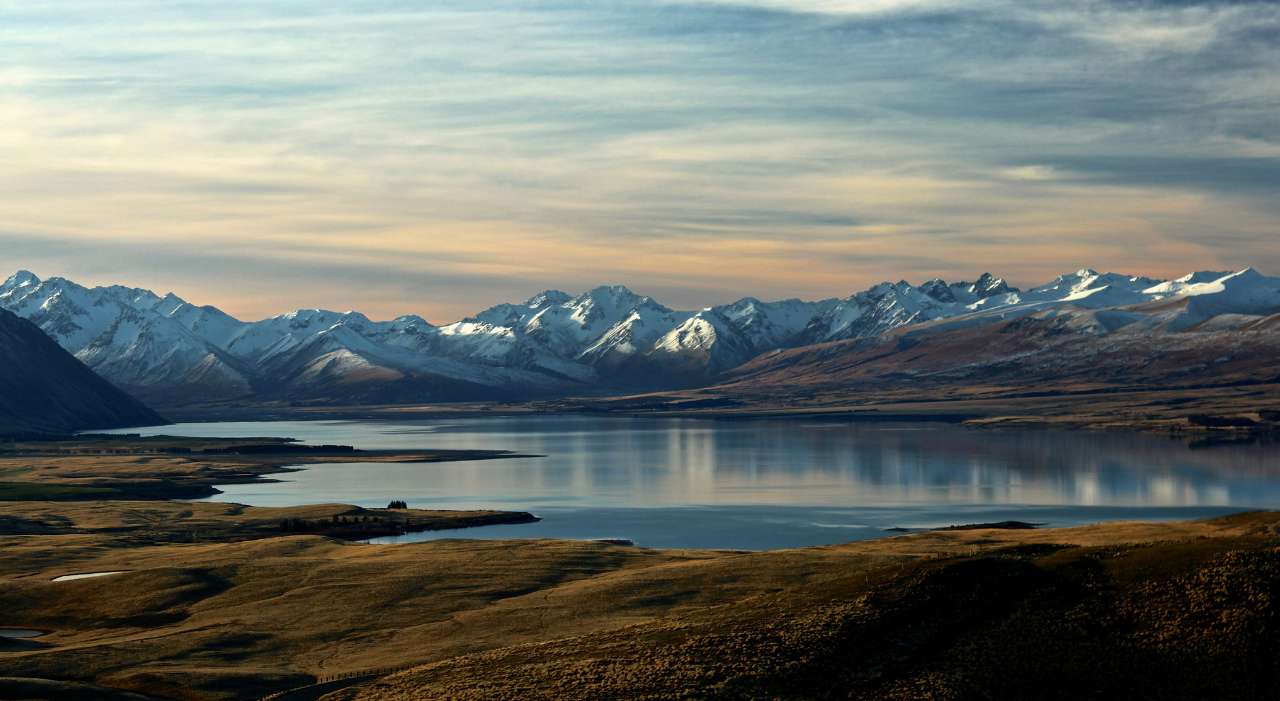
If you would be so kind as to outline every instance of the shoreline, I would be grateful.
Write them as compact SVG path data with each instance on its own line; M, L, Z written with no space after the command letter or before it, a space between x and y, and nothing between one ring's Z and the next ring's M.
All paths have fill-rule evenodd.
M162 410L177 423L267 422L284 421L367 421L380 422L554 416L570 417L684 419L715 421L794 421L817 420L856 423L942 423L977 430L1014 431L1077 431L1163 435L1188 440L1229 440L1280 437L1280 422L1257 419L1252 426L1220 426L1194 425L1185 417L1197 412L1171 418L1143 418L1121 413L1087 415L1052 412L1007 412L1008 399L994 400L927 400L878 405L842 406L707 408L652 408L600 407L593 405L547 407L532 403L519 405L455 404L360 406L298 409L267 406L227 408L168 408ZM1085 401L1097 395L1081 394L1073 398ZM971 409L957 408L955 404L982 405ZM1212 418L1233 412L1207 413Z
M0 541L8 537L32 537L75 540L87 538L107 549L130 548L188 543L244 543L296 537L317 537L352 543L375 538L428 531L442 531L500 525L535 523L542 519L526 511L368 508L342 503L321 503L281 507L263 507L227 502L97 500L93 501L0 501Z
M530 457L536 456L504 450L356 450L349 446L310 446L285 438L206 438L160 435L143 438L137 434L100 434L43 440L17 440L0 444L0 501L63 500L70 501L203 499L220 493L216 485L251 484L266 480L267 476L301 470L310 465L332 463L434 463Z
M525 511L504 511L477 515L461 515L443 520L424 519L417 522L412 522L412 517L406 517L406 522L397 528L357 530L327 529L308 532L302 531L297 534L314 535L335 538L368 545L378 545L369 541L378 538L403 536L412 533L431 532L466 529L497 525L520 525L541 522L542 518ZM456 514L475 514L474 510L455 510ZM431 510L435 513L449 513L453 510Z

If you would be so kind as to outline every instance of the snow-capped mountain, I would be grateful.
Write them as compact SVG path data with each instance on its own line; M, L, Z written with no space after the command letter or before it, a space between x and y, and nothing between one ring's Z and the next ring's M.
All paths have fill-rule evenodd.
M856 395L862 402L995 398L1075 395L1085 406L1101 395L1117 397L1136 391L1140 399L1130 399L1123 422L1159 417L1159 392L1179 392L1175 406L1200 394L1229 408L1240 395L1220 394L1224 389L1255 385L1243 393L1249 396L1267 395L1265 388L1280 382L1280 371L1275 362L1280 346L1280 281L1247 269L1239 273L1201 272L1168 282L1082 271L1025 292L1002 306L898 328L877 336L766 353L718 378L714 392L723 400L761 396L819 396L816 405Z
M786 346L819 314L830 308L836 301L804 302L796 299L767 303L751 298L745 298L732 304L713 307L689 315L625 364L618 364L632 377L668 375L674 377L705 377L736 367L764 351Z
M162 298L149 291L118 286L89 289L58 277L42 281L24 270L0 285L0 306L32 321L63 347L108 380L136 394L180 388L194 398L215 398L249 394L251 373L249 367L222 349L217 341L227 339L248 326L211 307L197 308L171 295Z
M696 313L631 361L631 373L637 376L652 376L656 373L696 380L735 368L762 353L778 349L874 335L906 325L969 313L985 300L1018 291L986 273L976 282L948 283L935 279L917 288L902 280L898 284L884 283L842 299L807 302L793 300L765 304L751 298Z
M1280 312L1280 280L1252 271L1195 273L1171 282L1082 269L1024 292L987 273L974 282L882 283L839 300L762 302L752 298L696 311L675 311L623 287L599 287L577 296L550 289L519 304L500 304L456 323L436 326L415 315L378 322L356 312L301 310L255 322L240 321L215 308L194 306L171 294L162 297L147 290L119 286L87 288L59 277L44 279L22 270L0 285L0 306L28 319L104 377L140 397L160 404L241 397L379 403L528 397L605 390L656 388L700 383L771 351L873 336L910 326L924 333L1003 322L1026 315L1070 312L1074 332L1174 333L1223 315L1263 316Z

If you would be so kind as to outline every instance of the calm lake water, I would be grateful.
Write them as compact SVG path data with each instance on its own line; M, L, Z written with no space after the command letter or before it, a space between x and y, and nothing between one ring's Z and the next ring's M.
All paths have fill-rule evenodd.
M540 523L415 534L398 539L545 537L570 538L626 538L646 547L768 549L835 543L883 536L891 526L918 529L965 523L1018 520L1064 526L1119 520L1171 520L1217 516L1250 508L1280 508L1280 443L1258 441L1201 446L1159 436L1055 431L992 432L941 424L807 422L791 420L741 421L536 416L417 421L338 421L181 424L142 430L145 435L224 436L287 436L309 443L347 444L366 449L505 449L544 457L424 464L359 463L315 466L278 476L281 482L226 486L211 500L265 506L336 502L383 508L394 498L419 508L526 510L544 518Z

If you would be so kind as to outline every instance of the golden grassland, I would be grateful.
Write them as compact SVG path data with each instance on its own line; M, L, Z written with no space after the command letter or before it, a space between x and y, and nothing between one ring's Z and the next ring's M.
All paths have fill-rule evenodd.
M0 626L49 629L37 647L0 654L0 675L82 680L183 698L252 698L322 676L377 667L427 663L478 650L576 635L727 602L802 583L852 567L871 567L882 559L853 553L814 551L755 554L655 551L591 542L449 540L401 545L363 545L304 535L224 543L139 546L118 542L112 533L0 537ZM63 574L125 570L124 574L67 582L50 581ZM112 502L122 520L133 518L138 504ZM104 507L85 513L107 529L110 519ZM11 505L0 505L0 513L12 514ZM327 514L330 507L306 507Z
M1116 589L1114 578L1059 581L1040 572L1112 567L1124 562L1177 562L1150 579L1165 595L1169 612L1244 620L1262 611L1255 597L1215 603L1216 577L1245 578L1270 591L1280 515L1270 513L1174 524L1126 523L1067 529L936 531L837 546L766 552L652 550L592 542L545 540L447 540L395 545L365 545L310 535L287 535L238 541L147 544L136 531L178 522L268 524L281 518L319 518L353 506L319 505L290 509L256 509L234 505L115 501L0 504L0 516L63 530L57 533L0 536L0 627L48 629L44 637L9 642L0 655L0 676L86 682L177 699L250 699L336 675L414 666L411 670L336 692L342 698L821 698L831 691L794 685L794 679L845 675L872 697L902 685L958 689L946 675L969 664L963 656L947 663L947 650L998 646L1020 604L1059 628L1087 622L1094 595ZM124 573L63 583L50 581L63 574L119 570ZM1205 611L1181 608L1204 580ZM1183 628L1165 628L1159 620L1150 633L1177 642ZM1049 638L1016 628L1028 645L1049 645ZM1120 643L1094 640L1086 629L1081 639L1105 651ZM1045 594L1069 589L1079 595L1069 601ZM1035 607L1036 595L1055 605L1048 613ZM882 645L877 662L856 662ZM932 691L920 698L961 698ZM941 642L924 633L948 629Z
M75 501L66 502L42 502L32 501L0 502L0 535L85 536L101 540L106 548L169 543L229 542L279 536L284 522L304 522L306 531L346 539L360 539L386 535L388 531L409 526L414 530L441 530L526 521L529 516L522 512L401 509L369 509L343 504L320 504L290 507L251 507L233 503L152 501ZM331 525L334 518L344 519L343 523Z
M1266 530L1252 535L1217 535L1201 539L1104 546L1030 545L942 559L924 559L867 572L847 572L806 585L668 619L559 641L470 654L325 695L331 701L453 700L724 699L1275 699L1280 672L1275 599L1280 571L1273 517Z

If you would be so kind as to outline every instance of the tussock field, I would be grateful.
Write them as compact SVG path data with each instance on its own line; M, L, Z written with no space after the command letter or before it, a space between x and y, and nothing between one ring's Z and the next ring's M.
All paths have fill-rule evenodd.
M525 512L424 510L416 509L369 509L343 504L319 504L291 507L251 507L232 503L148 501L101 501L39 502L25 501L0 504L0 535L89 535L111 548L168 543L223 542L275 537L288 533L305 533L355 540L394 533L395 529L442 530L505 523L522 523L534 518Z
M1174 699L1221 688L1240 698L1265 698L1276 675L1276 633L1270 603L1277 590L1278 515L1270 512L1178 524L1115 524L1059 530L976 530L921 533L831 547L768 552L662 551L591 542L544 540L450 540L398 545L363 545L315 535L280 534L248 540L143 543L122 525L158 503L0 504L0 515L46 525L61 509L70 532L0 536L0 627L46 629L42 637L6 641L0 653L0 677L82 682L177 699L253 699L337 675L406 668L332 693L334 699L539 698L1004 698L1019 688L1043 689L1045 698L1079 698L1098 689L1114 697L1140 697L1149 690ZM159 503L211 521L255 518L254 510L225 505ZM106 571L120 574L55 583L55 576ZM300 507L316 518L343 505ZM242 508L240 515L203 509Z
M1139 699L1275 698L1280 671L1273 605L1280 573L1275 539L1226 538L1169 543L1098 547L1028 545L979 556L920 561L867 573L853 573L668 620L551 643L510 648L458 658L325 696L332 701L594 699L828 699L1102 698Z
M231 543L114 547L109 535L80 535L0 537L0 625L51 630L49 636L14 642L0 657L0 675L77 680L189 699L251 698L311 682L312 678L376 668L427 663L478 650L577 635L730 602L849 570L881 566L886 557L834 551L796 551L747 555L723 552L656 551L591 542L449 540L390 546L352 544L318 536L290 536ZM64 574L121 570L125 573L75 581L51 582Z

